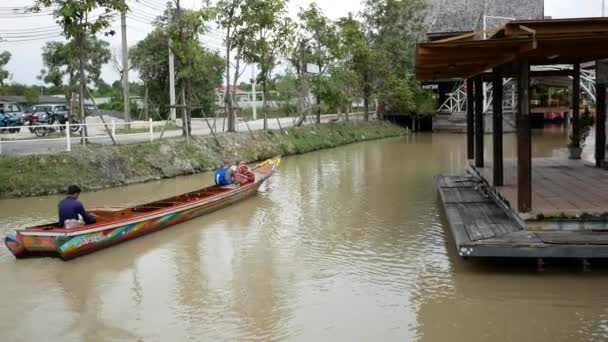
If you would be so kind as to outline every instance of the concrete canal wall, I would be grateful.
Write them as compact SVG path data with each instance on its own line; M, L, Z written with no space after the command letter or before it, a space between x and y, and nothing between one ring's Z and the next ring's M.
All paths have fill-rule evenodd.
M62 193L69 184L79 184L83 190L88 191L197 173L216 169L224 159L254 161L258 161L278 155L294 155L362 141L398 136L407 134L407 130L398 126L383 122L364 123L360 122L349 122L317 125L264 132L224 134L217 137L217 141L211 136L191 138L189 145L183 138L169 139L151 143L111 146L90 146L77 148L71 152L65 152L47 155L27 155L23 156L7 155L0 156L0 173L2 177L0 184L0 197L21 197L56 194Z

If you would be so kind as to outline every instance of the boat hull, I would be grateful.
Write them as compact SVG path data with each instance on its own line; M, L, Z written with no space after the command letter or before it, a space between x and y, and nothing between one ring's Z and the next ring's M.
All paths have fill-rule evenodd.
M73 237L56 239L56 249L58 256L65 260L69 260L76 257L92 253L96 251L164 229L226 207L256 194L258 189L261 184L258 184L254 187L250 188L245 191L221 200L208 203L199 207L175 213L165 215L161 217L142 221L137 223L129 224L115 228Z
M90 229L85 229L78 231L68 231L64 233L37 231L19 230L6 234L5 243L9 250L18 258L36 257L43 256L59 257L64 260L69 260L84 255L164 229L231 205L244 199L255 195L261 185L273 172L253 183L240 187L219 196L186 204L175 208L151 213L135 219L111 224Z

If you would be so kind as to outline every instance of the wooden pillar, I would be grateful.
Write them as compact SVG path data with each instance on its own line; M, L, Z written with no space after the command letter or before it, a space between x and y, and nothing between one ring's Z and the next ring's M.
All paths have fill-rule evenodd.
M474 159L474 97L474 87L472 79L466 79L467 104L467 159L471 160Z
M475 79L475 147L475 166L480 168L484 168L484 129L483 106L483 82L481 76L476 76Z
M517 124L517 143L518 195L518 212L525 213L530 212L532 208L532 176L531 141L530 99L529 97L530 83L530 66L527 58L520 58L517 63L518 67L518 101Z
M493 186L504 186L503 163L503 79L502 72L499 68L494 70L493 88Z
M606 85L601 83L596 83L596 141L595 152L596 166L600 167L604 165L603 164L605 159L606 131Z
M577 137L580 137L580 126L579 122L580 114L580 63L576 63L573 65L574 71L573 75L572 98L572 134Z

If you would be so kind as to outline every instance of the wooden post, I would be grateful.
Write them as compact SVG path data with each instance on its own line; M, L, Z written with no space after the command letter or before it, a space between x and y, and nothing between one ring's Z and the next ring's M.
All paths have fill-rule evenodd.
M503 85L502 72L499 68L494 70L493 90L493 186L504 186L503 165Z
M530 100L529 96L530 80L530 66L527 58L520 58L517 63L518 67L518 99L517 126L517 142L518 194L518 210L522 213L529 213L532 209L532 170L531 147L531 139Z
M595 152L596 166L601 167L605 160L606 130L606 85L601 83L597 83L596 86L596 139Z
M579 122L580 114L580 63L575 63L573 66L574 69L572 93L572 134L576 137L580 137L580 126ZM580 142L581 144L584 142Z
M474 159L474 105L474 87L472 79L466 79L467 104L467 159L470 160Z
M475 147L475 166L479 168L484 168L484 129L483 106L483 82L481 76L476 76L475 79Z

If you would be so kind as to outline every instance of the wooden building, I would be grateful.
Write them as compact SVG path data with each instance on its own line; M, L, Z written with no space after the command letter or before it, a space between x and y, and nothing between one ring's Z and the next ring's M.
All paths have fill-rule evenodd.
M460 255L475 257L509 256L518 257L572 257L585 258L608 257L608 172L604 169L606 137L606 85L602 70L597 70L597 97L595 165L585 165L581 160L542 159L533 161L531 146L530 81L533 77L556 76L572 76L573 96L572 130L574 135L580 131L580 110L579 106L580 64L608 59L608 18L587 18L552 20L522 20L509 22L485 38L477 32L419 44L417 48L416 77L420 81L466 79L469 104L467 114L467 154L472 164L467 176L439 176L437 183ZM516 118L517 160L503 160L502 97L502 86L504 77L517 78L518 100ZM491 82L494 88L493 105L493 150L491 162L484 160L484 125L482 107L482 90L484 82ZM551 65L572 64L572 70L561 71L531 72L531 65Z

